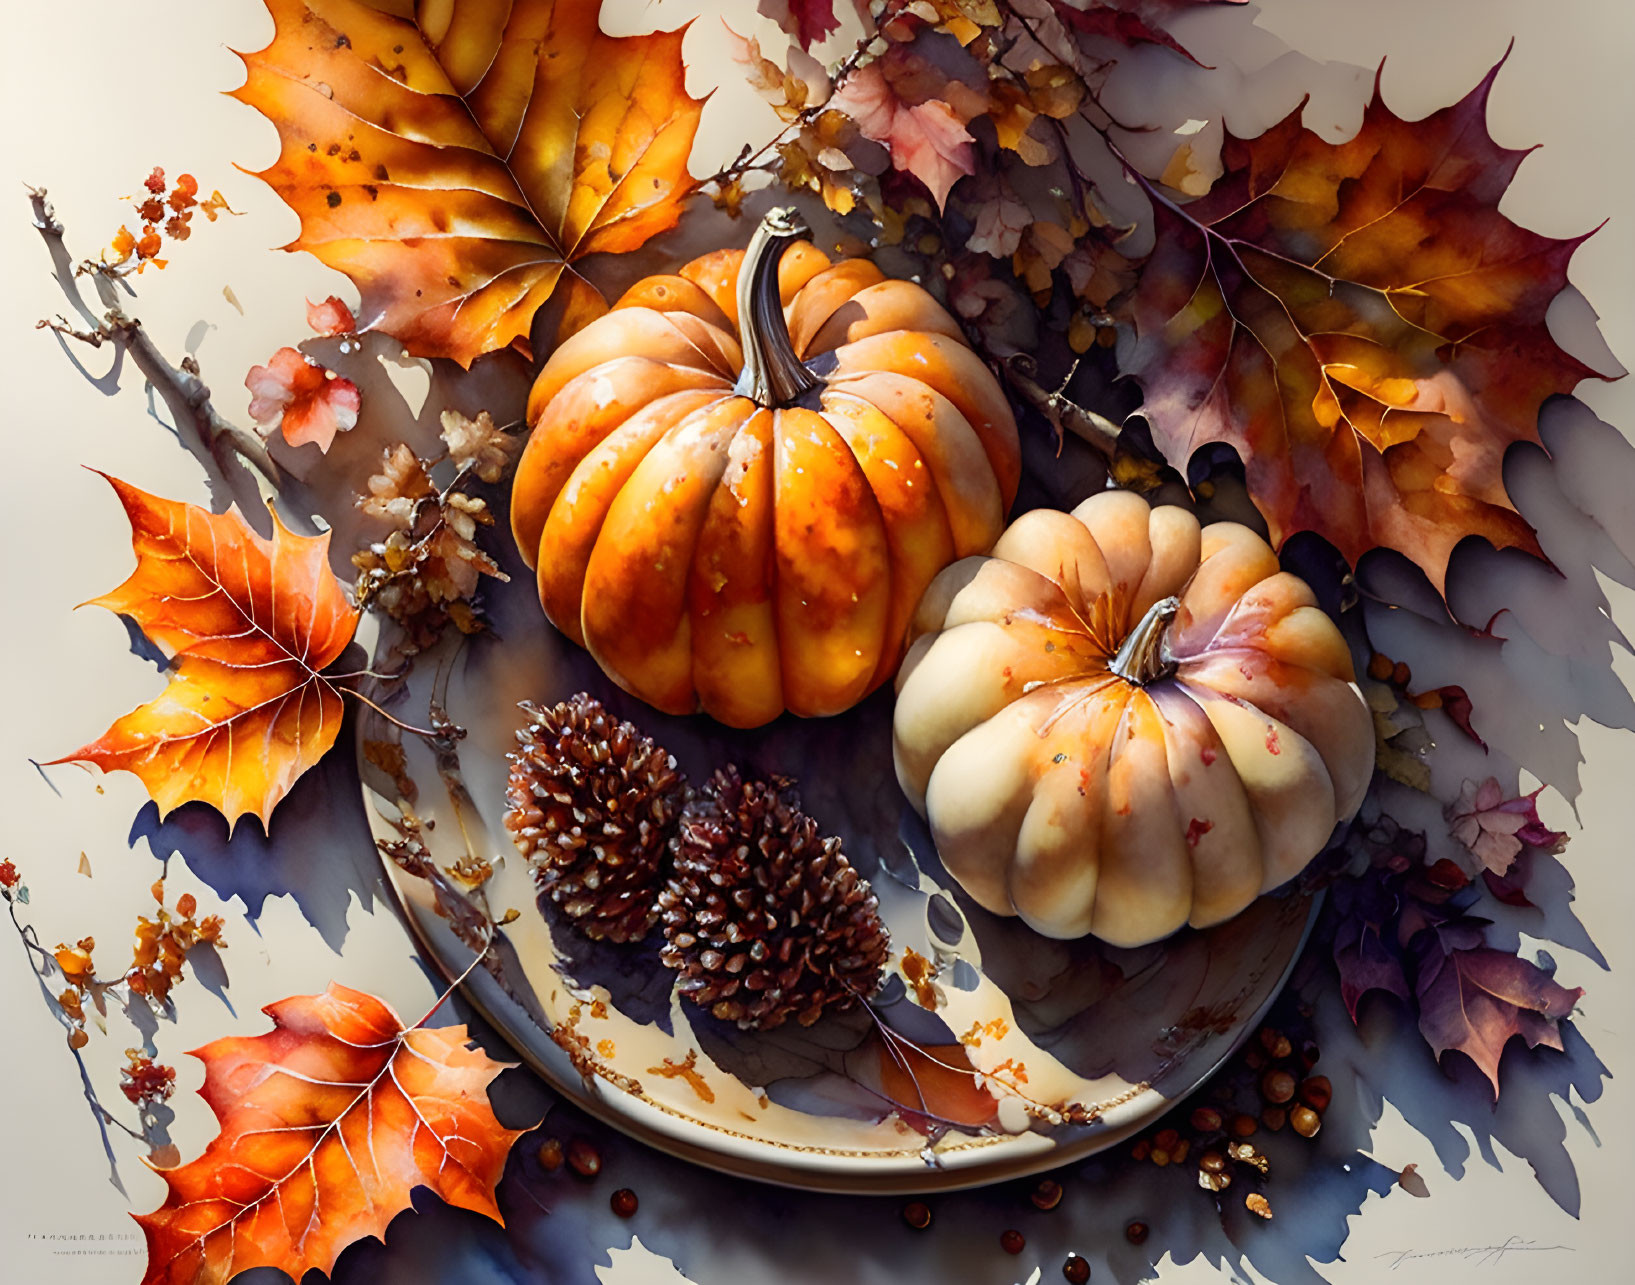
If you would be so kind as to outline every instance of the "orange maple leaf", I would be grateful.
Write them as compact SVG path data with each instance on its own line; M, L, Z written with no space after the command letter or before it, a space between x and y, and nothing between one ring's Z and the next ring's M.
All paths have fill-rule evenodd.
M611 38L598 29L599 0L516 0L508 4L421 6L421 20L394 15L415 8L376 0L265 0L276 24L272 44L242 58L249 74L235 96L273 120L283 141L279 160L259 174L300 215L301 235L286 249L304 249L351 277L361 292L360 327L388 331L419 356L448 356L468 365L477 355L515 343L526 347L532 317L566 279L579 310L597 292L568 266L591 252L627 252L678 222L682 200L695 185L686 168L703 103L685 93L680 31Z
M1533 531L1515 510L1502 483L1502 457L1512 442L1537 442L1540 403L1597 373L1562 351L1548 333L1545 310L1566 283L1567 262L1584 237L1556 240L1518 227L1497 208L1526 150L1501 149L1486 132L1484 109L1498 66L1464 100L1416 122L1398 118L1375 92L1356 137L1335 145L1300 125L1302 107L1255 139L1225 141L1223 175L1208 195L1180 207L1154 190L1157 240L1132 302L1138 344L1127 369L1142 385L1154 442L1183 473L1194 450L1214 440L1231 444L1244 460L1249 488L1276 545L1302 529L1320 533L1350 561L1380 545L1402 551L1441 589L1452 550L1467 535L1540 553Z
M341 691L320 672L340 655L353 636L360 615L327 565L328 534L306 538L289 533L274 513L272 542L257 535L234 509L223 515L151 495L105 474L131 520L137 569L120 587L90 603L130 617L171 659L169 684L159 697L117 720L104 736L55 762L81 761L138 775L163 814L186 801L205 801L222 812L231 826L246 812L256 814L265 826L273 809L300 775L333 746L343 715Z
M409 1207L412 1188L426 1186L448 1203L504 1221L493 1196L509 1150L521 1132L500 1125L487 1098L487 1086L505 1066L470 1048L465 1026L407 1029L383 1000L333 983L323 995L286 998L264 1008L275 1024L267 1035L221 1038L192 1053L206 1064L203 1095L222 1127L198 1159L175 1168L156 1170L169 1186L166 1201L152 1213L134 1216L146 1235L149 1264L141 1285L216 1285L251 1267L272 1265L299 1281L309 1268L329 1273L342 1248L365 1236L383 1237L391 1218Z
M997 1100L979 1081L965 1048L959 1044L930 1046L923 1048L903 1040L877 1041L877 1073L884 1096L909 1111L962 1125L989 1125L997 1116Z

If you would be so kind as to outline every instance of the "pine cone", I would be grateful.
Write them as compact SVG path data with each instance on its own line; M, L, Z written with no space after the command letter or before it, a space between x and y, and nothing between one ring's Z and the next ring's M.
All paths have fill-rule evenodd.
M615 719L598 701L582 693L547 710L522 702L530 723L516 733L520 749L512 754L505 823L520 850L529 858L538 886L587 937L623 943L645 937L657 920L655 898L666 847L687 790L673 758L628 722Z
M745 1029L779 1027L792 1015L802 1025L812 1025L827 1008L844 1009L877 989L889 942L873 892L841 853L838 838L820 838L816 821L800 811L798 798L787 780L743 782L735 768L717 772L701 798L688 802L672 845L673 869L658 899L666 940L660 957L682 974L677 986L684 997Z

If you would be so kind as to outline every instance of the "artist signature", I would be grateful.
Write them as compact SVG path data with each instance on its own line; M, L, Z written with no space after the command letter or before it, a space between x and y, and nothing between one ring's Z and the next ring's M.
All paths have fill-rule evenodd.
M1407 1263L1420 1260L1456 1258L1474 1265L1487 1266L1497 1263L1508 1254L1535 1252L1573 1251L1573 1247L1564 1245L1543 1245L1531 1240L1512 1235L1502 1243L1476 1247L1459 1247L1434 1250L1392 1250L1375 1255L1376 1259L1390 1259L1390 1270L1396 1270Z

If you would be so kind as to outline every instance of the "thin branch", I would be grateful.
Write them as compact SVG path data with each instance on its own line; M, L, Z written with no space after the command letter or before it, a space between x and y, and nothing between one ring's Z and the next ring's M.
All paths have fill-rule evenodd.
M416 727L397 718L371 699L356 689L337 685L335 689L346 695L351 695L395 727L428 740L436 740L441 734L437 731Z
M1061 120L1052 118L1050 122L1056 136L1064 167L1072 187L1077 212L1094 224L1094 207L1090 194L1095 188L1094 181L1081 168L1072 153L1067 128Z
M84 330L73 327L60 313L55 320L42 319L36 322L36 329L46 329L87 344L94 348L100 348L103 343L109 339L107 332L101 329L93 330Z
M110 1170L110 1182L122 1195L126 1194L117 1166L117 1159L107 1125L112 1124L134 1137L141 1138L103 1106L97 1097L81 1052L69 1044L69 1049L78 1069L83 1096L97 1124ZM57 968L54 960L34 939L32 925L24 925L18 916L16 901L8 889L4 897L13 926L24 946L47 957L51 962L40 968L30 960L31 971L35 973L37 984L59 1024L65 1024L61 1007L47 985L48 970Z
M1069 399L1065 392L1080 363L1076 359L1057 389L1048 391L1032 377L1038 373L1037 364L1031 354L1019 353L1008 357L1003 364L1004 375L1008 384L1051 423L1059 435L1070 432L1084 441L1109 461L1113 459L1121 429L1106 417Z
M451 981L422 1017L408 1029L421 1029L467 980L478 965L482 963L486 955L486 951L475 955L458 977ZM494 930L490 925L490 937Z
M767 167L760 160L790 136L828 109L829 98L822 103L804 108L757 150L746 143L734 162L699 182L700 188L712 184L722 188L751 171ZM861 64L878 37L878 33L870 32L860 38L853 50L830 73L831 96Z
M210 403L210 389L203 381L197 364L190 355L176 367L158 349L139 320L113 305L91 329L77 329L60 316L56 321L42 320L37 326L98 348L106 341L129 355L135 366L164 399L178 423L190 423L201 442L209 449L225 477L231 478L235 461L241 461L258 471L276 491L283 485L283 475L260 436L223 418ZM88 261L72 274L64 273L64 265L71 260L64 241L64 228L47 198L46 189L29 186L28 190L34 225L48 245L58 269L57 280L77 312L94 323L95 315L81 294L75 279L82 274L122 279L117 271Z

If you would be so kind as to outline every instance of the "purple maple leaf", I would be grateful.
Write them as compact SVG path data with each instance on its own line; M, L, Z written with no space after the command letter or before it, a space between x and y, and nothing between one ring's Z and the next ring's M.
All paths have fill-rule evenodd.
M1468 1055L1492 1084L1496 1100L1499 1091L1498 1070L1503 1049L1512 1037L1520 1034L1530 1047L1562 1048L1558 1019L1569 1014L1583 988L1565 989L1537 966L1511 954L1484 946L1471 949L1455 949L1440 957L1433 953L1421 963L1418 980L1421 1032L1438 1058L1451 1049Z
M1406 1000L1410 998L1410 990L1400 954L1381 935L1380 926L1353 918L1341 923L1335 936L1333 956L1340 973L1342 998L1353 1021L1357 1020L1358 1005L1363 995L1372 990L1384 990Z

